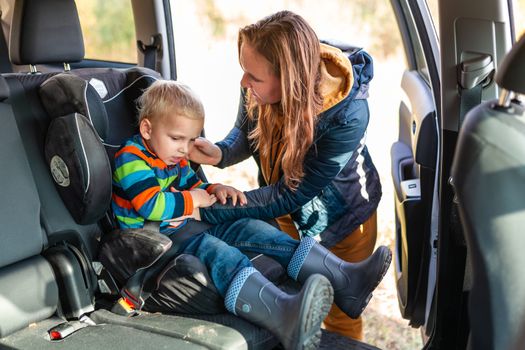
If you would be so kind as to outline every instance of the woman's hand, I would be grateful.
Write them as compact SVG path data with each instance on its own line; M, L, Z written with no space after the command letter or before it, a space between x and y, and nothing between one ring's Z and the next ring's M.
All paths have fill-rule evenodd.
M195 141L193 146L189 153L189 160L201 164L214 165L218 164L222 158L222 152L220 148L207 139L202 137L198 137Z
M226 204L227 198L231 198L233 207L238 203L242 206L246 205L247 199L244 193L240 191L233 187L219 184L214 184L211 191L216 197L221 204Z

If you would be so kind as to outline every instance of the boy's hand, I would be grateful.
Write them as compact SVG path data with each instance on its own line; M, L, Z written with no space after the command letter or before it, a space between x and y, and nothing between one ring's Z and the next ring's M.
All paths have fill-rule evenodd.
M173 227L176 227L183 223L186 219L192 219L196 220L201 221L201 219L200 212L198 208L195 208L192 213L192 214L175 218L168 220L164 220L170 223L168 224Z
M218 200L214 194L210 194L206 191L202 189L195 189L190 191L191 196L192 194L193 204L194 208L208 207L215 203ZM192 214L187 216L189 218L193 218L200 221L200 213L198 210L194 210ZM178 190L174 187L170 187L170 192L181 192Z
M233 187L220 184L215 184L211 190L211 191L216 197L218 201L222 204L226 204L227 198L231 198L233 207L238 203L242 206L246 205L247 199L244 193L240 191Z
M208 207L214 204L217 200L216 196L213 194L208 194L207 190L199 189L194 189L190 191L191 196L192 196L194 208L201 208Z

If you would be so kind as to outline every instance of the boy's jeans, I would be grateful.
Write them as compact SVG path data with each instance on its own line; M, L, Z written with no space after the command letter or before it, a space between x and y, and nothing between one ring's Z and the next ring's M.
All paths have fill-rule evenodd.
M205 265L220 295L224 297L232 280L241 269L252 266L251 262L242 252L262 253L273 258L286 268L300 242L293 239L288 235L269 224L260 220L245 218L237 221L215 225L210 229L188 239L179 250L180 254L184 253L191 254L199 258Z

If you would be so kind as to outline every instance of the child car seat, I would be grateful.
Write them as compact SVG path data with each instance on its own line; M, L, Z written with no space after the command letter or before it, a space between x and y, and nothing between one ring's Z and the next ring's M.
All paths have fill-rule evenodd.
M54 75L40 85L39 92L43 106L52 119L48 129L45 145L45 155L58 190L67 207L77 222L81 224L89 224L102 219L108 213L111 194L112 161L114 153L126 138L137 132L137 112L135 101L144 89L160 77L154 72L141 67L126 70L106 69L83 69ZM224 310L221 299L211 281L203 264L194 257L186 256L181 259L193 261L185 264L172 265L174 257L171 239L152 230L130 230L116 230L106 233L101 240L99 260L116 280L117 284L122 287L121 294L131 302L137 310L142 308L148 296L158 290L162 282L156 282L171 269L183 266L184 273L176 275L188 279L188 274L204 276L204 280L194 280L193 284L203 283L199 288L189 288L183 283L177 283L176 295L191 295L197 312L220 312ZM175 300L175 311L189 311L189 304L182 298ZM105 281L111 286L112 281Z

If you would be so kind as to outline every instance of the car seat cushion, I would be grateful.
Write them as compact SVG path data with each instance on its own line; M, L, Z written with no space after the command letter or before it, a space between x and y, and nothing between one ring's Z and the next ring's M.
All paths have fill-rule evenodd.
M0 289L2 293L0 297L0 339L16 331L24 328L36 321L50 317L57 309L59 298L58 288L52 268L48 262L41 256L38 255L1 269L0 272Z
M174 258L157 278L158 282L157 288L153 291L150 297L145 300L144 310L151 312L166 312L184 314L196 315L225 313L224 301L218 292L204 264L195 256L186 254L181 254Z
M163 255L172 245L172 241L165 235L145 229L117 229L105 234L102 238L98 255L98 259L111 273L116 282L122 285L129 277L139 269L150 266Z
M144 309L151 312L164 312L168 310L173 313L196 314L212 314L225 312L222 298L218 293L204 265L194 256L184 254L173 257L166 263L159 274L155 276L156 281L149 291L151 295L146 299ZM142 229L131 229L123 230L117 229L105 235L101 243L98 259L110 273L119 286L123 286L133 274L140 269L151 266L172 246L172 242L168 237L158 233Z
M82 115L78 113L73 113L68 115L53 119L48 129L45 144L45 156L60 196L77 223L82 224L88 224L96 222L103 217L108 210L111 198L111 176L110 178L111 167L105 150L96 132L90 122Z

